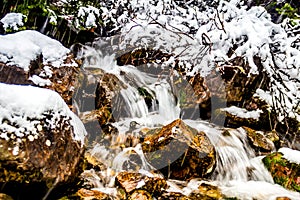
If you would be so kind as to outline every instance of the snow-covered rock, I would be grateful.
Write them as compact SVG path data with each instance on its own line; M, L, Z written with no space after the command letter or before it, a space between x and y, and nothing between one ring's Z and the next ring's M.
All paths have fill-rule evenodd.
M0 159L1 161L0 182L11 182L15 181L19 184L30 183L29 185L34 187L34 183L38 182L42 185L49 187L57 183L68 183L73 180L80 172L80 164L82 161L84 150L84 141L86 133L84 126L77 116L70 110L62 98L56 92L46 89L30 86L12 85L0 83L0 142L1 150ZM25 175L28 173L32 174L29 176Z
M36 31L28 30L6 35L0 35L0 68L1 72L0 75L0 82L12 84L28 84L48 88L58 92L69 105L70 105L76 79L78 63L68 49L64 47L61 43L42 34Z
M70 51L66 48L59 42L44 35L36 31L26 30L15 33L6 35L0 35L0 44L1 42L0 51L0 61L8 65L16 65L22 68L26 71L30 70L29 69L30 61L36 60L36 58L42 55L43 64L47 64L51 63L53 66L58 67L63 64L63 60Z
M263 162L266 167L270 172L274 180L274 182L288 189L294 190L300 192L300 166L299 162L300 158L300 151L295 150L288 148L282 148L275 152L270 154L263 158Z

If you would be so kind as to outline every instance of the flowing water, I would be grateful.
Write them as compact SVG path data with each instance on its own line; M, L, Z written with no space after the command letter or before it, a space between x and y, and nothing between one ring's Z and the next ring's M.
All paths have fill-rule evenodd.
M113 187L115 174L119 171L126 170L132 166L138 166L138 171L147 175L153 176L152 171L154 168L147 161L144 156L140 144L133 145L135 147L120 148L120 145L125 142L128 136L134 135L138 137L143 137L137 135L141 129L146 128L161 127L181 117L180 100L177 96L178 92L174 89L172 80L169 72L161 74L145 72L140 71L137 67L131 66L118 66L114 60L115 55L106 55L98 48L87 47L84 53L85 60L84 65L85 72L97 79L97 75L94 69L100 69L113 74L125 85L118 95L115 95L113 102L113 113L117 116L116 121L113 125L118 128L118 133L111 138L112 142L109 147L99 143L94 143L89 152L107 166L106 169L97 174L92 170L84 172L86 179L100 191L116 196L116 189ZM185 123L194 128L205 132L211 141L215 148L217 153L217 165L209 182L219 187L225 195L237 197L240 199L275 199L279 196L284 196L294 199L300 199L299 193L289 191L278 185L274 184L271 176L264 167L261 161L262 157L257 157L254 151L247 142L246 134L244 130L240 128L236 129L228 129L228 134L224 135L224 128L200 119L183 119ZM197 188L204 181L194 180L187 182L175 180L167 180L170 187L168 190L178 192L188 195L192 190ZM139 86L145 88L153 97L150 108L145 102L138 90ZM140 159L131 159L133 154ZM132 130L132 122L136 123ZM121 111L117 108L123 107Z

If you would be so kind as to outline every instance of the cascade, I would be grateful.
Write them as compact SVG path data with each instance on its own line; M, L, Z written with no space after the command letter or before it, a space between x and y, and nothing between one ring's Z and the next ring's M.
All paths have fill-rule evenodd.
M118 66L114 60L114 55L104 55L99 49L95 49L88 47L88 51L84 53L85 60L84 67L85 70L100 68L107 73L112 73L125 85L121 90L114 103L117 107L121 106L124 110L120 111L116 110L113 112L119 112L117 121L113 124L119 131L118 135L113 139L112 143L124 142L128 136L127 133L130 130L131 122L135 122L141 127L158 127L167 124L180 117L180 109L178 100L175 93L172 89L170 79L167 75L158 77L153 74L148 74L139 70L138 67L128 65L122 66ZM274 191L279 191L292 198L298 195L273 184L272 178L261 162L262 157L256 157L255 153L248 143L246 133L242 128L234 129L229 129L224 134L224 128L199 119L193 120L185 118L184 122L194 128L205 132L216 149L217 159L217 165L212 176L212 182L220 187L224 193L229 195L233 194L242 199L250 199L254 198L262 200L272 198L276 192ZM109 148L99 144L95 144L90 151L94 156L99 158L108 168L105 175L107 181L106 184L100 183L96 175L90 175L99 187L103 192L103 187L111 191L112 181L117 172L125 170L127 164L129 165L133 163L130 156L133 154L140 159L138 163L140 172L147 173L154 169L146 160L143 154L140 143L134 147L114 148ZM167 180L171 191L180 192L187 194L201 182L192 180L183 188L176 186L181 181L171 180ZM138 90L139 86L148 90L153 97L152 106L149 108L140 94ZM268 188L268 192L261 190L254 191L242 187L259 187L261 186ZM134 134L138 134L137 130Z

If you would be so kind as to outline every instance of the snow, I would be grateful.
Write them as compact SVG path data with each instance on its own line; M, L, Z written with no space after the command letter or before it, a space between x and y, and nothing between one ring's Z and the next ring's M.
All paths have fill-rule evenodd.
M81 20L85 21L84 22L84 27L87 28L97 27L97 23L96 22L100 15L100 13L99 9L89 5L86 7L80 7L78 11L78 19L76 20L77 26L79 29Z
M300 164L300 151L291 149L286 147L282 147L284 148L281 148L277 151L280 152L283 154L283 158L284 158L290 161L291 162L295 163Z
M272 184L267 182L257 181L250 181L246 182L238 181L232 181L226 186L221 186L220 188L223 194L228 197L235 197L239 199L248 200L256 199L259 200L276 200L277 197L287 197L293 200L297 200L300 199L300 194L297 192L290 191L276 184Z
M138 182L136 186L136 188L140 188L144 186L146 184L144 180L142 180Z
M264 71L270 79L272 85L264 92L270 94L272 99L269 105L278 111L278 119L281 120L285 117L300 118L297 112L300 99L300 92L298 89L300 86L299 36L289 36L282 24L276 24L271 21L271 16L263 7L255 6L248 8L238 1L220 1L219 6L215 9L209 6L204 9L196 6L189 2L185 3L186 8L178 6L178 2L174 1L161 1L157 2L132 0L130 4L134 17L125 12L120 16L116 22L121 31L121 42L118 47L123 50L128 51L128 46L143 48L148 48L159 49L170 54L174 54L174 57L179 58L188 71L186 75L192 75L200 71L202 76L206 76L214 69L216 65L221 66L237 56L243 57L250 67L248 76ZM259 57L262 63L263 69L258 69L253 58ZM228 51L232 48L234 44L238 46L232 55L228 55ZM110 10L106 8L106 16L113 14ZM209 48L204 48L205 43L210 43ZM188 33L193 29L195 30L195 34ZM117 6L122 4L118 0ZM207 4L203 1L202 6ZM170 62L167 64L175 64Z
M30 86L12 85L0 83L0 123L1 121L0 128L1 132L0 137L9 140L7 136L7 132L11 132L16 138L28 137L30 141L38 135L37 129L40 130L41 128L38 120L43 118L46 111L54 111L53 117L65 116L71 118L71 124L74 129L74 139L81 142L82 146L84 143L84 139L86 132L82 123L79 119L68 107L61 97L55 92L47 89ZM54 121L49 121L49 125L53 128L55 127ZM51 144L46 141L46 145ZM28 119L34 119L31 121ZM14 124L13 126L9 124Z
M247 118L245 119L251 118L257 120L259 119L260 115L262 112L262 110L258 109L257 110L249 111L243 108L241 108L234 106L232 106L227 108L223 108L220 110L225 111L231 114L240 118Z
M23 20L25 17L26 16L20 13L9 13L7 14L0 20L3 24L4 29L7 31L8 29L12 29L13 31L17 31L19 28L20 27L24 26Z
M16 33L5 35L0 35L0 62L4 62L8 65L16 65L22 68L28 72L29 68L30 61L35 60L39 55L43 55L43 63L46 64L54 62L61 64L63 64L63 59L70 51L61 44L61 43L42 34L36 31L30 30L21 31Z
M36 75L33 75L31 78L30 76L28 80L30 80L36 85L40 86L44 87L42 86L47 86L51 85L51 81L48 79L44 79Z

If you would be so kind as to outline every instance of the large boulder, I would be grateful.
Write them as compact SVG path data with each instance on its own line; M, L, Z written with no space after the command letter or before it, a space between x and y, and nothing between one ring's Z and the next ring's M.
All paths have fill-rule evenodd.
M179 179L183 180L191 178L204 177L210 174L213 170L216 163L215 150L209 139L204 132L200 132L195 129L188 126L182 120L178 119L163 127L158 129L150 130L147 134L142 144L142 148L149 163L157 169L159 169L166 177Z
M80 62L74 58L73 54L59 42L44 35L36 31L26 30L28 31L22 31L12 34L0 36L1 47L0 48L0 82L11 84L23 84L36 86L50 89L58 92L68 105L71 106L74 89L78 75L78 67Z
M287 148L282 148L277 152L275 152L268 155L264 157L262 161L266 167L270 172L273 178L274 182L288 189L294 190L300 192L300 159L299 161L300 156L300 152L296 150L294 150Z
M0 152L0 184L4 192L18 199L40 199L49 195L60 194L50 191L58 190L75 181L77 177L82 170L81 165L83 162L85 129L82 123L68 107L60 96L56 92L46 89L29 86L12 85L0 83Z

